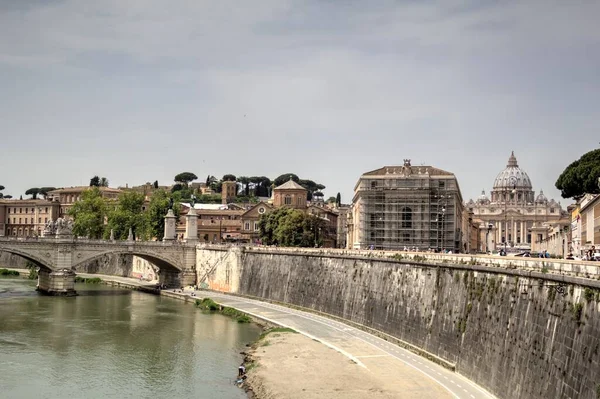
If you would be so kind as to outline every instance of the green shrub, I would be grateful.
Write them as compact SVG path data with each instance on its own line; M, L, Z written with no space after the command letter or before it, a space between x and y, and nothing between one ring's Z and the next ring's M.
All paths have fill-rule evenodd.
M196 300L196 306L204 310L213 311L219 310L220 306L210 298L205 298L201 300Z
M0 276L19 276L20 274L19 272L14 270L10 270L2 268L1 270L0 268Z
M595 297L595 293L594 290L588 287L585 287L584 292L584 297L586 301L586 302L590 302Z
M78 283L93 284L98 284L102 282L102 279L97 277L92 278L88 278L77 276L76 275L74 283Z
M248 315L234 308L222 306L215 302L210 298L205 298L203 299L196 299L195 306L203 310L210 311L219 311L224 315L228 316L234 319L239 323L250 323L252 320Z

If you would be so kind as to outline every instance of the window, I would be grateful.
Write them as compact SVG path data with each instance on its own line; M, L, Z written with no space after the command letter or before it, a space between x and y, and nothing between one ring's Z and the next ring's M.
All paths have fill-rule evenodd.
M48 209L47 206L45 209L45 213L48 213Z
M48 222L48 218L46 218L48 217L44 218L44 223L47 223Z
M258 210L259 215L260 214L264 214L265 213L265 209L264 207L260 207Z
M31 208L31 213L35 213L35 208Z
M19 208L19 213L22 213L22 208Z
M297 203L298 205L302 205L302 198L301 196L297 198Z
M34 218L31 218L31 222L29 223L34 224Z
M259 224L258 222L254 222L254 231L259 231Z
M286 196L285 196L284 200L284 204L287 205L291 205L292 203L292 198L288 195Z
M22 222L22 218L19 218L19 224L23 223Z
M244 227L245 230L250 230L250 222L245 222Z
M8 208L8 214L12 213L11 212L10 213L11 209L12 208Z
M555 213L555 208L551 208L550 211L550 213Z
M27 215L28 211L28 208L25 208L25 212Z
M412 228L412 211L410 207L406 207L402 208L402 222L401 224L402 228Z
M6 235L9 236L11 233L11 229L9 228L8 227Z

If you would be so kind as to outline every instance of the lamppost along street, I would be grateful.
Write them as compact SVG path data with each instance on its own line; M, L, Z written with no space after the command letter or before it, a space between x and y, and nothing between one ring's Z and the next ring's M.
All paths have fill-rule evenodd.
M516 188L517 178L513 176L507 177L509 185L507 186L505 185L503 189L504 195L504 251L505 255L506 253L508 237L507 212L507 206L509 199L509 186L512 186L512 189L510 191L511 196L515 194Z

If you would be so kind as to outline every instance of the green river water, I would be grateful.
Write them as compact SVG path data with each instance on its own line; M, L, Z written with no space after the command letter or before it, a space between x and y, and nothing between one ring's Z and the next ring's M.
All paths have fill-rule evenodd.
M254 324L240 324L229 318L218 314L205 314L191 305L172 299L100 285L76 285L79 296L71 298L50 297L36 294L34 281L17 278L0 278L0 398L45 398L176 398L246 398L246 394L233 384L245 345L257 339L260 331Z

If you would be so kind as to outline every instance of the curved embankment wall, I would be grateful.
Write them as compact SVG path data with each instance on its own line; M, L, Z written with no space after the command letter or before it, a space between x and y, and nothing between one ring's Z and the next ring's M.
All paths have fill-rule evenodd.
M197 256L198 282L207 288L292 304L329 314L378 330L416 346L455 365L457 371L502 398L596 398L600 382L600 286L599 281L519 270L472 265L431 265L403 263L389 259L332 255L278 253L237 248L227 250L199 248Z

